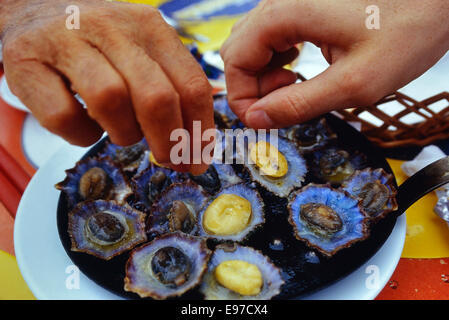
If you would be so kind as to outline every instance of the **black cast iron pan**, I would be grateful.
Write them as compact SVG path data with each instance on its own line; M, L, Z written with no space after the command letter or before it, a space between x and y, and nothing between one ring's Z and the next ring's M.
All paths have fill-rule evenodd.
M449 182L449 157L431 164L403 183L398 190L397 198L399 209L395 212L390 213L387 217L372 227L370 237L367 239L339 252L331 258L326 258L318 254L314 255L308 247L294 238L292 227L287 221L286 200L279 198L263 190L259 190L267 206L265 225L251 237L246 244L260 250L271 258L273 262L283 270L283 276L286 282L278 299L288 299L299 298L319 289L322 289L359 268L375 254L388 238L395 224L397 217L422 196L440 186ZM126 298L137 299L138 295L123 291L123 280L125 276L125 264L129 256L129 251L107 262L84 253L72 252L70 239L67 231L68 219L68 209L65 195L61 193L58 206L57 221L60 238L67 253L75 265L79 267L82 272L99 285L112 292ZM386 172L393 173L391 169L380 150L373 145L360 133L345 122L328 113L326 118L333 131L337 133L340 144L346 149L354 152L359 151L366 155L368 166L375 168L383 168ZM104 147L105 140L102 140L87 153L84 158L96 155ZM202 297L196 290L185 294L182 298L194 299ZM282 246L278 242L273 240L281 240Z

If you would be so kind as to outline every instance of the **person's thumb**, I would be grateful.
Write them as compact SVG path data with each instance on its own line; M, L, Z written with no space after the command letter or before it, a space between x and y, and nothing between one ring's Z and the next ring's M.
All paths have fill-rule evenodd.
M246 125L253 128L280 128L307 121L332 110L369 104L375 102L384 95L368 86L366 80L370 78L369 74L368 59L361 54L350 54L331 65L326 71L312 79L301 83L297 83L277 89L260 99L247 109L244 118Z

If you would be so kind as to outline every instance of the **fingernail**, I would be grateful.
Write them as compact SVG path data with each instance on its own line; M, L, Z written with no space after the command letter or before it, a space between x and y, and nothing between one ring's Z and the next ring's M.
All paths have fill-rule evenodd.
M246 116L246 120L247 124L251 127L260 128L270 128L274 126L274 123L264 110L256 110L254 111L249 111Z

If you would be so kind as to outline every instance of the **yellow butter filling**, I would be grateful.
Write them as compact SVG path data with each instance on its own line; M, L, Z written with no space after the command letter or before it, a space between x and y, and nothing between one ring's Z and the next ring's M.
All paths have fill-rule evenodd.
M274 178L278 178L282 177L286 175L288 171L288 164L286 159L282 153L275 147L268 142L264 141L260 141L252 145L250 149L250 158L255 164L263 174Z
M263 278L259 269L256 265L240 260L229 260L223 262L216 267L215 272L215 277L218 283L230 290L231 290L242 295L256 295L260 293L263 285Z
M223 194L218 197L209 205L204 214L203 219L203 227L207 233L223 236L238 234L247 227L251 219L252 210L250 202L246 199L233 194Z
M164 166L157 162L157 161L154 156L152 152L150 150L149 158L150 162L154 164L159 167L167 168L168 167Z

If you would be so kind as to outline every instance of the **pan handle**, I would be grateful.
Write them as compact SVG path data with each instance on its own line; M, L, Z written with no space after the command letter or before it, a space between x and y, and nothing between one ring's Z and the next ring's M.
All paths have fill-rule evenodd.
M449 156L448 156L430 164L416 173L399 186L397 196L396 198L398 203L398 212L401 214L414 203L428 193L443 185L449 183Z

